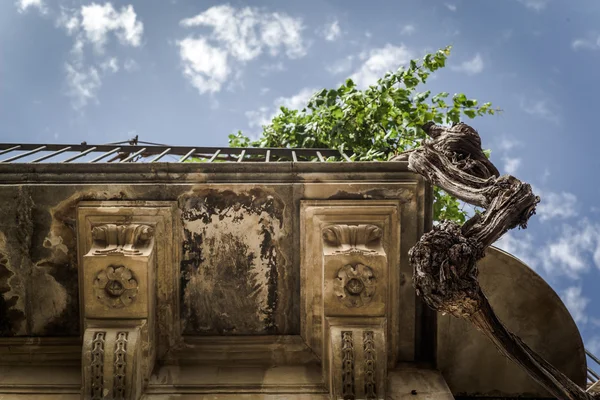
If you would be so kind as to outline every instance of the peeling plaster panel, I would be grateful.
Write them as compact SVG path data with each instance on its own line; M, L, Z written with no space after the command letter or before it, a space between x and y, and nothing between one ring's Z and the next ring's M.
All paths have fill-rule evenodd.
M404 163L327 163L273 164L257 163L206 165L185 163L148 165L24 164L0 165L0 239L0 336L80 336L76 234L76 206L82 200L138 200L179 201L182 214L192 219L207 192L226 194L207 222L188 221L189 227L181 231L181 245L199 245L200 252L212 265L202 264L205 271L189 276L193 284L187 294L181 289L181 298L189 298L188 307L182 302L182 328L186 334L295 334L299 332L299 285L298 205L301 198L326 199L336 195L359 199L398 198L408 195L397 187L397 182L415 181L415 175L406 171ZM215 265L227 266L217 271L222 275L214 300L200 290L210 283L201 275L215 271ZM222 313L222 326L215 324L211 327L197 318L201 309ZM330 182L331 189L323 191L302 188L308 182ZM28 215L32 224L31 234L25 234L22 228L24 215ZM238 308L253 311L241 318ZM236 311L239 315L233 327L229 324ZM227 274L241 278L236 280L222 279ZM233 207L228 211L223 206L227 203ZM200 235L207 240L198 244Z
M286 282L294 277L288 273L291 269L290 214L284 221L285 203L275 190L262 187L255 187L248 190L230 190L202 189L182 197L182 219L184 232L183 259L181 267L182 322L184 334L242 334L292 334L298 331L297 317L287 321L286 315L290 315L292 305L297 302L297 291L292 282ZM290 187L277 190L289 199ZM281 292L280 285L289 288Z

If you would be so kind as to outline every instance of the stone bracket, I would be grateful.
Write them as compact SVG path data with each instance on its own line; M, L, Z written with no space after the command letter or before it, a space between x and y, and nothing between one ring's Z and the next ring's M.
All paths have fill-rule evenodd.
M143 380L141 368L141 343L140 326L131 328L92 328L86 329L83 342L82 365L84 379L82 390L82 398L91 400L112 399L140 399L143 386Z
M158 306L177 310L177 304L165 297L165 289L158 286L158 276L170 275L164 270L170 266L168 253L171 249L173 208L171 204L153 204L118 202L103 202L81 205L78 209L78 232L79 254L80 304L84 333L82 355L82 399L111 399L136 400L141 398L155 364L156 358L165 352L158 347L159 339L172 332L159 329L168 324L172 314L156 312ZM161 237L160 241L154 240L157 235ZM162 342L164 348L170 344ZM170 290L177 291L174 285Z
M336 318L327 318L328 344L328 370L330 391L333 399L365 399L370 400L385 399L387 375L387 347L385 329L385 319L381 318L364 319Z

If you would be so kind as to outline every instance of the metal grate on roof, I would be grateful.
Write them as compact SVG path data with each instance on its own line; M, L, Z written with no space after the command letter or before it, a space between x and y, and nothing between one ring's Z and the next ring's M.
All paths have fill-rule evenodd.
M171 162L179 163L186 162L299 162L353 161L341 151L329 149L281 148L248 148L212 147L169 146L134 140L126 142L97 145L90 145L84 142L80 144L22 144L8 143L0 144L0 163L117 163L136 162L140 163Z
M595 371L600 371L599 366L600 368L600 359L593 354L588 350L586 348L585 352L589 360L587 367L587 385L589 389L594 385L600 385L600 375ZM597 387L594 389L599 390L600 388Z

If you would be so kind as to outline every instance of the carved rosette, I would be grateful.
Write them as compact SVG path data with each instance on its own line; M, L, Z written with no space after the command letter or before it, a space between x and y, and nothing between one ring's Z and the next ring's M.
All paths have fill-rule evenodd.
M346 265L338 270L337 277L333 282L334 286L333 290L335 294L342 303L348 307L361 307L371 302L376 288L376 279L373 270L368 266L359 263L355 265Z
M98 272L94 280L93 285L94 294L97 300L103 304L111 308L122 308L131 304L137 295L138 291L138 283L131 270L121 265L117 266L111 265Z

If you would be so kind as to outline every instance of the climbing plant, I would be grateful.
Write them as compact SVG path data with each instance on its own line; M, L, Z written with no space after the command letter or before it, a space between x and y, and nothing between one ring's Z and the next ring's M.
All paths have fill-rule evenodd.
M462 93L451 95L446 92L434 94L422 88L433 73L445 66L452 47L446 47L417 60L413 60L396 71L387 73L374 84L361 90L351 78L335 89L323 89L315 93L303 109L291 109L282 106L269 124L263 126L261 136L255 141L240 131L229 136L229 144L233 147L292 147L337 149L351 155L353 161L386 161L403 152L420 146L426 136L421 126L429 121L441 124L457 124L463 117L474 118L499 112L489 103L480 103ZM436 187L434 194L434 219L439 220L449 220L464 223L467 214L453 196Z

